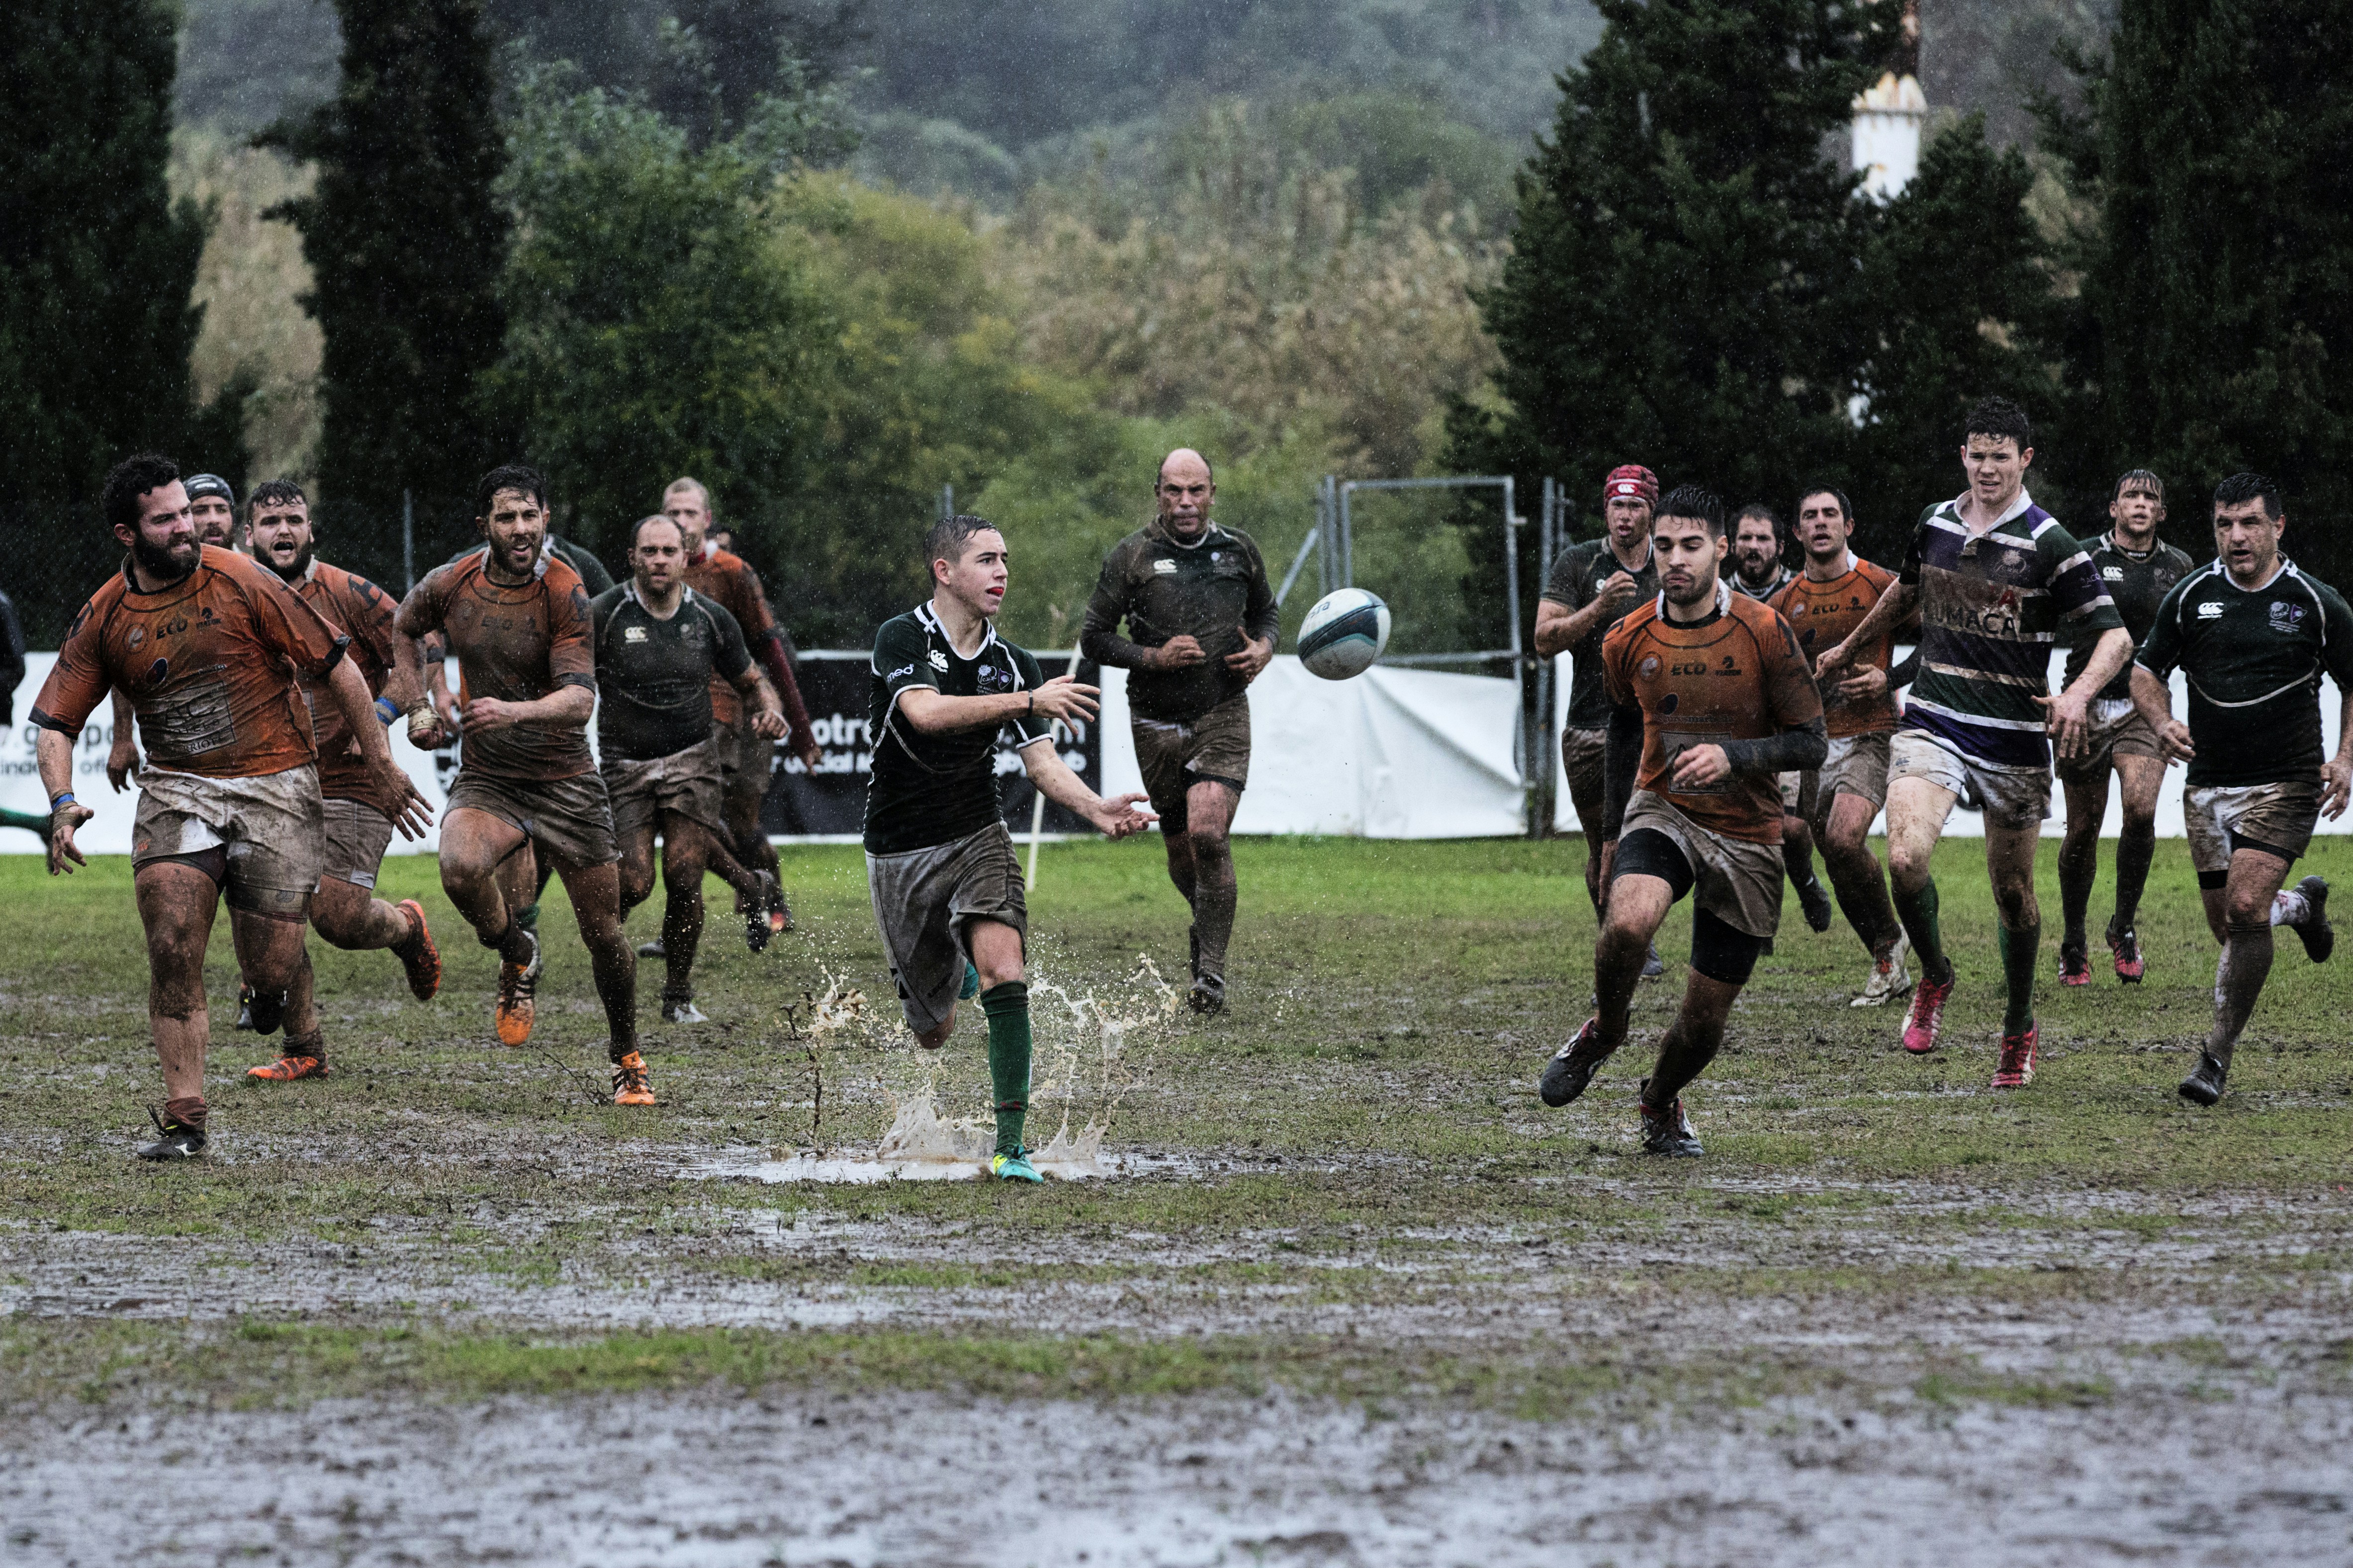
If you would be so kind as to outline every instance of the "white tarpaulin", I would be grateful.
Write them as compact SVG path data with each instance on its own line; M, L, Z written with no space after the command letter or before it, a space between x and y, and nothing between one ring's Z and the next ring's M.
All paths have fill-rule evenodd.
M2183 808L2184 771L2177 766L2167 769L2158 805L2155 830L2159 837L2185 837ZM2338 742L2341 700L2332 683L2325 681L2320 700L2325 754L2333 754ZM1557 752L1549 761L1555 772L1556 805L1556 829L1571 830L1578 826ZM1556 733L1565 720L1571 671L1569 655L1556 657L1554 682ZM1982 814L1956 809L1946 831L1950 836L1983 837ZM2064 836L2064 789L2054 781L2052 813L2043 825L2043 837ZM2113 776L2101 835L2116 837L2121 830L2121 802ZM2178 715L2187 713L2187 688L2178 669L2170 679L2172 710ZM2353 812L2333 822L2323 818L2317 829L2322 833L2353 833ZM2058 690L2065 653L2054 650L2051 669L2052 689ZM1873 823L1873 833L1884 832L1883 812ZM1898 659L1910 654L1909 646L1897 648Z
M1522 774L1514 755L1519 698L1517 684L1510 679L1379 666L1349 681L1325 681L1308 673L1294 656L1278 656L1250 689L1252 750L1250 780L1233 826L1241 834L1321 834L1389 838L1433 838L1519 836L1525 831ZM1131 739L1123 669L1104 672L1105 793L1133 793L1143 788Z

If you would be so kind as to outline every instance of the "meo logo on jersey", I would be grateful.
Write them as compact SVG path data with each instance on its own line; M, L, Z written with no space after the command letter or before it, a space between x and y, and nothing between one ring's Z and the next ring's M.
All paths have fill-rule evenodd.
M2202 620L2219 618L2223 615L2224 605L2220 602L2209 600L2200 602L2198 607L2198 617Z
M949 668L949 662L945 655L937 648L928 650L928 661L935 670L944 673Z

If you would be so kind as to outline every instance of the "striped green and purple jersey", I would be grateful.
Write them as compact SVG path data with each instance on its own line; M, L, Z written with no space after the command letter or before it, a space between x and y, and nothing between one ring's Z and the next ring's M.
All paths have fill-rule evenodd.
M1969 758L1998 766L2048 767L2051 754L2038 697L2047 696L2050 658L2063 626L2068 637L2088 639L2124 624L2090 555L2022 489L2013 507L1992 529L1973 536L1960 519L1960 498L1929 508L1920 521L1901 573L1901 582L1918 590L1921 616L1918 675L1906 701L1901 726L1927 731Z

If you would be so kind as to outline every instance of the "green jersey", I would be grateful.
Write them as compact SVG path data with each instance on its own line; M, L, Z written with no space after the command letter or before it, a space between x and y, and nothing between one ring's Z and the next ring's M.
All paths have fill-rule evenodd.
M2149 551L2137 554L2116 545L2112 532L2102 536L2090 551L2091 559L2136 646L2145 640L2163 598L2173 586L2198 568L2188 553L2158 540ZM2073 641L2065 665L2063 685L2072 685L2088 666L2094 637ZM2129 663L2096 695L2103 700L2130 699L2130 667Z
M1645 557L1641 567L1630 571L1620 563L1606 537L1576 544L1556 558L1540 597L1577 612L1593 603L1604 583L1620 572L1629 572L1638 590L1637 596L1627 602L1625 614L1640 608L1659 593L1655 563L1650 558L1648 538L1643 539ZM1595 626L1582 640L1571 647L1572 679L1566 722L1570 728L1590 730L1605 728L1610 721L1610 707L1605 692L1601 663L1604 639L1622 615Z
M655 616L638 597L633 580L596 595L591 602L599 701L596 718L600 756L638 762L672 755L710 738L715 732L710 687L714 674L732 683L742 678L753 662L738 624L724 607L686 587L676 610L666 619Z
M2273 578L2260 588L2242 589L2218 560L2183 579L2164 597L2137 662L2162 680L2179 667L2189 688L2188 721L2196 752L2185 781L2193 787L2316 781L2325 755L2317 693L2324 670L2343 692L2353 689L2353 612L2337 592L2283 560Z
M1245 634L1253 641L1276 637L1280 615L1259 549L1247 534L1213 525L1191 545L1178 542L1159 520L1123 540L1106 555L1082 621L1082 649L1101 665L1131 668L1126 697L1134 718L1187 724L1245 690L1248 683L1223 660L1242 648ZM1138 652L1156 648L1180 635L1193 636L1207 656L1203 662L1169 671L1137 668ZM1124 617L1131 641L1116 636Z
M956 650L928 603L885 623L878 633L871 658L869 731L873 746L864 824L864 844L869 854L892 855L955 842L1001 820L997 748L1000 728L1013 731L1017 749L1051 739L1052 722L1041 714L1018 717L1001 726L987 725L927 733L915 730L897 710L901 697L910 689L928 689L948 697L992 696L1037 689L1045 680L1033 655L999 638L993 625L986 626L979 647L968 658Z

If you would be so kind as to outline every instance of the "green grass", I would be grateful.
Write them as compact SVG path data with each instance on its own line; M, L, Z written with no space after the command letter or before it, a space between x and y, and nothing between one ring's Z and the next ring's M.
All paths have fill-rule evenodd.
M639 992L660 1108L631 1114L590 1102L581 1085L602 1080L602 1028L560 888L549 891L540 1050L501 1051L488 1027L494 961L457 921L426 858L388 860L383 891L424 900L445 952L444 994L414 1004L389 957L312 946L335 1077L321 1083L248 1089L237 1076L271 1047L228 1029L237 981L224 919L209 961L217 1160L193 1169L144 1168L126 1157L159 1082L145 1028L143 957L123 861L52 881L31 857L0 857L0 1289L72 1292L43 1271L84 1233L111 1233L224 1268L329 1270L373 1288L269 1325L113 1323L86 1305L0 1319L0 1392L117 1397L176 1378L240 1399L393 1386L471 1392L699 1381L826 1380L1116 1394L1240 1389L1271 1380L1330 1390L1378 1372L1383 1394L1462 1390L1512 1408L1535 1356L1550 1386L1609 1393L1627 1375L1505 1327L1484 1351L1260 1331L1242 1309L1273 1300L1365 1313L1478 1310L1494 1291L1519 1290L1593 1311L1814 1300L1901 1325L1907 1303L1983 1303L2033 1313L2171 1304L2233 1314L2295 1310L2342 1323L2353 1271L2353 1055L2345 1048L2353 971L2283 949L2221 1107L2193 1111L2172 1092L2208 1023L2213 957L2182 847L2164 843L2140 920L2148 984L2056 987L2056 875L2045 847L2044 1068L2023 1094L1989 1090L2001 984L1979 845L1957 839L1938 851L1946 931L1960 973L1943 1052L1917 1061L1895 1047L1900 1011L1848 1009L1865 963L1844 923L1815 937L1790 913L1736 1012L1726 1050L1687 1097L1710 1156L1667 1165L1636 1152L1630 1098L1678 993L1690 916L1672 915L1660 942L1675 972L1638 998L1634 1040L1577 1108L1547 1112L1532 1094L1543 1058L1586 1015L1593 931L1578 842L1421 844L1278 839L1237 847L1243 898L1229 1014L1140 1036L1110 1146L1176 1163L1169 1174L1016 1192L982 1183L791 1187L697 1178L691 1166L718 1151L870 1143L928 1075L951 1112L978 1112L987 1091L978 1019L930 1058L892 1026L836 1037L824 1046L825 1119L813 1133L807 1000L837 978L893 1012L854 848L784 852L799 931L755 959L714 920L698 984L710 1028L661 1029L651 964ZM583 1336L457 1311L430 1327L387 1303L480 1279L490 1290L563 1285L878 1295L898 1304L962 1300L963 1326ZM1182 972L1183 913L1149 844L1051 846L1032 902L1032 978L1134 1007L1138 955ZM1031 1295L1092 1291L1166 1309L1172 1327L1073 1336L1032 1326ZM1924 1400L2022 1398L2038 1381L1912 1367L1900 1382ZM1730 1399L1752 1354L1717 1343L1679 1346L1674 1362ZM1767 1358L1785 1383L1837 1381L1839 1363ZM2321 839L2310 868L2353 876L2353 845ZM1071 1030L1040 1001L1041 1078ZM857 1245L792 1240L830 1227Z

